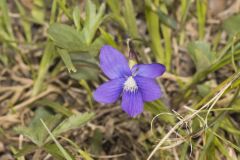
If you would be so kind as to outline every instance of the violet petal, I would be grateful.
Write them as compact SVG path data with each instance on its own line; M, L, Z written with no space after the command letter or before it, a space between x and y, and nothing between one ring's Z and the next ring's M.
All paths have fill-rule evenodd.
M162 75L165 71L166 69L164 65L158 63L154 63L152 64L138 64L134 65L132 69L132 73L139 76L151 78L155 78Z
M101 49L100 54L100 66L102 70L105 74L107 76L111 79L121 78L122 77L129 76L131 73L130 68L129 68L127 59L124 56L124 55L114 48L108 45L104 45Z
M125 78L121 78L117 79L111 80L105 83L98 87L96 91L94 92L93 96L96 101L104 103L112 103L116 101L119 97L121 93L123 88L123 84L125 80Z
M143 102L141 93L137 91L135 92L130 92L124 91L122 97L122 109L127 113L128 113L129 116L134 117L143 112L143 107L144 103Z
M161 97L162 95L162 93L159 85L157 84L155 79L149 78L138 76L134 77L134 79L135 79L140 91L142 95L143 101L152 101L157 99Z

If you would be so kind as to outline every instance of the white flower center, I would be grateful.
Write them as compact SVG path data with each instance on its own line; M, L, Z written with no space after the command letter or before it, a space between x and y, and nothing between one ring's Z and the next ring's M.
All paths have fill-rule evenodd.
M126 91L134 92L135 91L139 88L138 87L136 83L136 82L132 76L128 77L128 78L124 83L124 87L122 88Z

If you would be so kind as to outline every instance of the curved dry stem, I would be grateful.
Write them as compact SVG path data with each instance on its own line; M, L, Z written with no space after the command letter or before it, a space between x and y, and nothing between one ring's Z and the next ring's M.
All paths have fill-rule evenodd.
M160 113L155 116L154 117L151 121L151 128L150 126L152 135L154 135L153 130L153 123L155 120L157 118L162 115L170 115L174 116L174 114L166 112L162 112L164 113Z
M152 157L156 152L171 135L184 123L185 123L192 119L196 116L204 109L208 108L210 106L209 110L211 110L216 103L227 89L231 86L233 82L239 78L240 74L240 72L233 77L231 81L227 83L223 89L218 93L204 105L198 110L194 111L192 114L188 115L187 115L174 126L161 140L153 150L148 157L147 160L150 160Z

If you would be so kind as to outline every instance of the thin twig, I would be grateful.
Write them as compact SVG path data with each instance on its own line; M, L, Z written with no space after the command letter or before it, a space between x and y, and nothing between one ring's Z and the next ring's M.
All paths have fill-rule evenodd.
M41 93L37 96L31 98L19 104L14 107L13 108L14 111L18 111L29 105L38 100L44 97L53 92L57 92L57 89L53 88L48 88L46 91Z
M220 98L223 94L231 85L235 80L239 78L240 74L240 72L234 76L230 82L225 85L227 87L225 87L215 96L207 103L198 110L197 110L190 115L188 115L183 119L178 122L161 140L150 154L147 159L148 160L150 160L152 157L156 152L162 145L172 134L173 133L174 133L176 129L180 127L181 125L187 121L191 120L192 119L196 116L204 109L209 107L210 105L210 104L213 104L214 105ZM210 108L213 107L212 105L211 106Z

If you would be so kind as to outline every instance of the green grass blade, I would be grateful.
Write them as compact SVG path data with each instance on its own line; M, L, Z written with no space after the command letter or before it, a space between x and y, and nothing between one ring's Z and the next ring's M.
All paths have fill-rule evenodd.
M1 0L0 2L0 6L2 17L2 18L5 28L10 36L12 41L16 41L15 40L13 33L13 30L11 24L11 20L9 16L7 3L6 0Z
M207 7L207 0L197 0L196 3L197 13L198 23L198 27L199 39L203 39L205 34L205 25L206 21Z
M171 28L168 27L163 24L161 24L161 27L163 35L165 47L165 63L167 71L170 71L171 69L172 54L172 50L171 35ZM167 9L165 5L161 5L160 9L166 14L167 14ZM175 25L173 24L173 26L177 26Z
M43 87L43 82L48 70L48 68L52 62L54 55L55 51L54 44L52 42L48 41L44 50L42 60L41 58L40 66L38 71L38 75L36 80L35 80L33 88L32 95L35 96L40 92Z
M49 65L52 63L55 51L54 44L48 40L44 50L42 59L41 60L37 78L34 83L32 95L35 96L40 92L43 84L44 79L46 75ZM54 23L56 11L57 9L57 0L54 0L52 4L51 14L50 19L50 24Z
M47 131L52 139L55 143L59 149L66 159L67 160L73 160L69 154L67 152L57 140L48 128L42 119L40 119L40 120Z
M127 24L128 30L128 32L132 38L138 38L139 36L137 27L135 14L134 9L132 2L132 0L124 0L124 8L125 6L124 14L125 20Z
M21 23L26 37L27 42L31 42L32 38L32 34L31 27L32 27L30 22L23 18L21 19ZM18 0L15 1L15 2L17 6L19 12L21 16L21 17L26 17L27 15L27 14L24 8Z
M165 58L164 51L162 46L160 33L159 29L160 25L159 22L159 18L157 14L153 11L152 12L150 5L151 7L151 1L149 0L145 0L145 12L147 27L149 34L151 42L151 47L157 61L157 62L165 64ZM155 5L158 5L159 3L159 1L157 0L155 0Z

